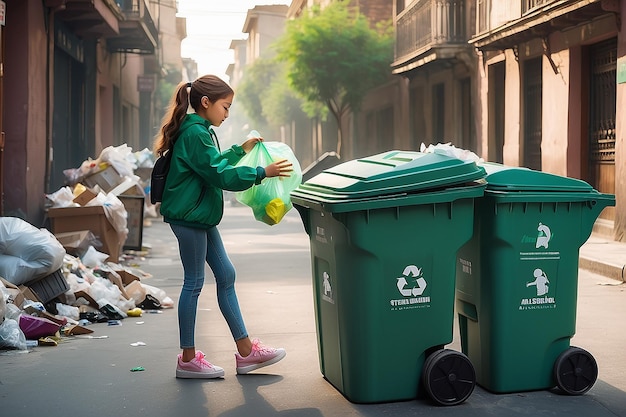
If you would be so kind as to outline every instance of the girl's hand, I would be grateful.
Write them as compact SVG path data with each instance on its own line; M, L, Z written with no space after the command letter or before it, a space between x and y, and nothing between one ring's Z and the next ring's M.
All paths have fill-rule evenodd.
M284 159L271 164L265 167L266 177L289 177L291 172L293 171L292 164L286 159Z
M254 138L251 138L246 140L241 146L246 153L250 152L256 144L258 142L262 142L264 138L258 137Z

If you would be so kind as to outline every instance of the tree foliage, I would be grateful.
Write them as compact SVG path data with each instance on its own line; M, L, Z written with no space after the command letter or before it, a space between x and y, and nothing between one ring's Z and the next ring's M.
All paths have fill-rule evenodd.
M350 111L358 111L363 100L368 91L388 79L393 55L393 29L390 21L378 24L375 28L371 28L367 18L355 9L350 7L347 0L339 0L323 8L315 6L308 10L299 18L289 21L284 35L277 44L277 57L287 63L288 67L287 79L291 87L305 98L311 104L317 103L325 105L337 120L339 128L337 154L341 151L341 118Z
M263 100L267 95L268 90L274 77L273 65L270 59L258 58L255 62L247 67L237 91L238 100L243 106L248 116L255 125L266 125L268 120L264 117L263 106Z
M166 66L166 76L162 78L158 79L154 98L155 102L155 111L161 118L165 116L167 112L173 96L176 90L177 85L182 81L182 75L181 71L176 69L171 66Z
M263 58L258 58L247 68L237 92L238 97L245 109L247 115L256 125L268 125L279 126L290 122L295 115L301 111L302 101L290 87L286 81L286 65L273 59Z
M286 65L276 62L276 72L271 84L268 89L267 94L263 102L263 114L270 124L279 125L288 124L297 114L301 114L302 101L290 87L286 81Z

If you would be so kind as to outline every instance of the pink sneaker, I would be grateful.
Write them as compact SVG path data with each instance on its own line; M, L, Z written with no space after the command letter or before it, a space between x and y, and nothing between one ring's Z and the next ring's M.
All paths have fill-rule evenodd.
M206 378L204 379L218 378L224 376L224 369L210 363L205 359L205 355L200 351L197 351L195 358L188 362L184 362L182 359L182 354L179 354L177 363L176 374L176 378Z
M246 374L254 370L276 363L281 360L286 356L286 351L282 348L274 348L263 346L258 339L254 339L252 343L252 352L246 357L242 357L239 353L235 353L236 361L236 370L237 374Z

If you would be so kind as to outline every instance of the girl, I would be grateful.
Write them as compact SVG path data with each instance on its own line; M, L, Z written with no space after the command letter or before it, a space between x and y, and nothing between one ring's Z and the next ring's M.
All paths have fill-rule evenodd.
M251 341L246 330L235 290L235 269L225 251L217 226L221 220L224 206L222 190L241 191L261 182L266 177L289 177L293 165L284 159L264 167L233 166L263 138L248 139L241 146L235 145L222 152L212 126L219 127L228 116L235 92L225 82L213 75L205 75L190 83L181 83L177 89L154 146L155 153L160 156L168 149L173 155L160 208L164 221L169 224L178 241L180 255L184 271L184 279L178 305L179 336L182 353L178 355L176 378L215 378L224 376L224 369L207 361L204 354L195 348L194 334L198 299L204 283L204 266L207 261L216 279L218 304L234 338L237 350L235 354L237 374L243 374L277 362L286 356L285 350L263 346L257 339ZM196 113L187 114L189 104Z

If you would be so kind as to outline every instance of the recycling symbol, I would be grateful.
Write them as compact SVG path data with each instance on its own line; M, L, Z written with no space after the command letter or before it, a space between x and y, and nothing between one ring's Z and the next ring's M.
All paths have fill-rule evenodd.
M397 278L397 286L399 291L402 295L406 297L413 296L421 296L424 292L426 288L427 284L426 280L422 277L422 269L417 267L414 265L408 265L404 270L402 277ZM411 280L415 279L415 284L412 288L408 287L408 283L407 278Z

